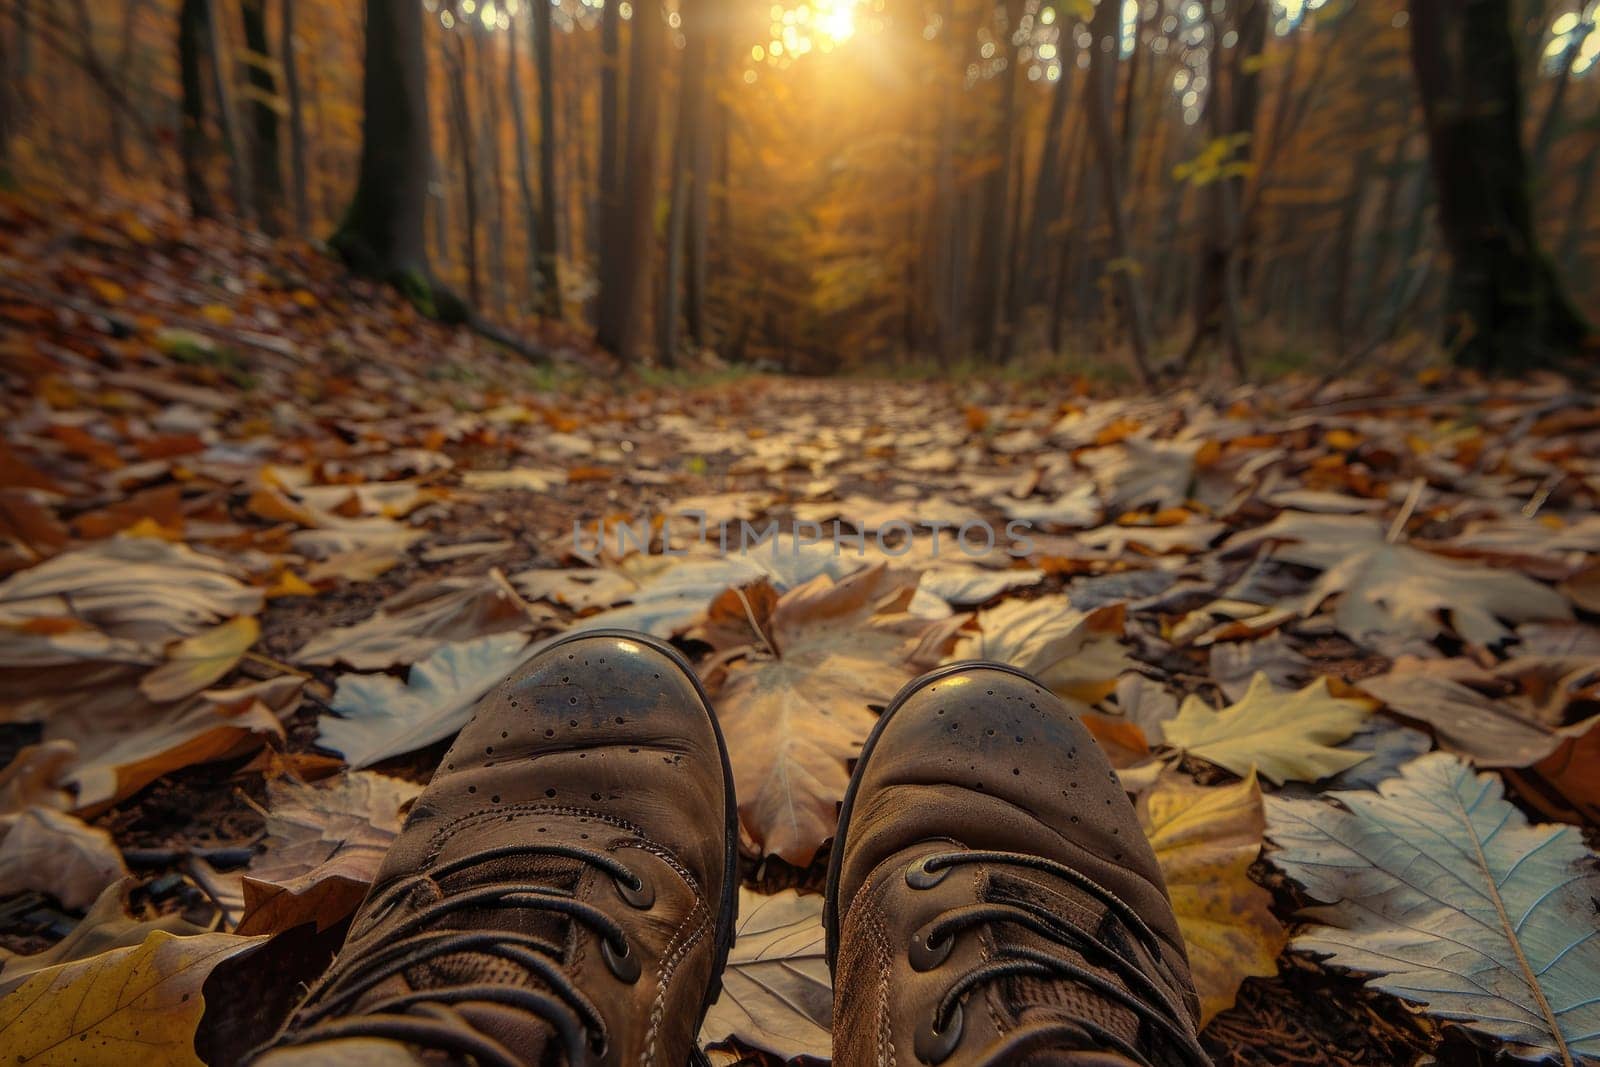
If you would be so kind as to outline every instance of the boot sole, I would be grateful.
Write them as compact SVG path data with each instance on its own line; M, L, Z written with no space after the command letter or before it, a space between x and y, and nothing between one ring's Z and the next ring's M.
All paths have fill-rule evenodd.
M716 921L716 934L713 976L700 1012L700 1019L696 1026L696 1036L710 1007L720 996L723 970L734 940L737 914L737 895L740 882L738 863L738 819L735 789L729 754L714 707L694 669L681 653L667 642L647 634L622 628L609 627L583 630L563 635L541 648L536 655L542 655L571 642L594 637L622 639L645 646L669 658L690 680L711 725L720 757L724 785L725 819L725 876ZM688 1062L695 1064L700 1053L697 1037Z
M836 967L839 933L838 891L846 845L846 834L858 787L864 775L864 769L879 739L897 710L912 696L926 687L954 674L977 668L995 670L1013 675L1032 684L1042 686L1038 679L1019 668L1003 663L980 660L965 660L939 667L907 682L887 706L867 738L859 755L841 806L837 828L831 846L826 883L823 921L825 930L827 962L831 973Z

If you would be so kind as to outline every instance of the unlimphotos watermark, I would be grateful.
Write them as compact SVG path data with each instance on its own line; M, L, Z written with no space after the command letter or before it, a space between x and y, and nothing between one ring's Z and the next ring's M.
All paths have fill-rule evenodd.
M916 537L930 535L933 557L952 539L961 554L977 559L1000 550L1019 559L1033 552L1030 522L1012 519L999 530L980 516L961 522L925 519L892 519L874 524L838 519L826 523L796 519L787 531L776 518L759 525L743 519L710 522L705 512L685 511L630 519L573 523L572 552L580 558L592 559L612 552L618 557L633 552L683 557L711 547L721 556L748 556L766 548L774 558L785 551L797 556L818 546L831 544L833 556L852 553L864 558L870 550L891 558L911 553Z

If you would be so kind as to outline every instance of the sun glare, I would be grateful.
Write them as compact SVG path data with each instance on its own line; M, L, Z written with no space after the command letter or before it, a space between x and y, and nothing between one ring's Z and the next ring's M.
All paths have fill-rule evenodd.
M841 43L849 39L855 32L855 5L853 0L838 0L830 5L824 0L817 10L817 18L819 29L829 38L836 43Z

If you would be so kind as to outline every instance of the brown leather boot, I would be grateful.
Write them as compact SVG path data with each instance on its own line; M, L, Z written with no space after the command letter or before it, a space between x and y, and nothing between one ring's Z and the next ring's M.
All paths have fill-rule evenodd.
M831 858L825 916L828 950L834 976L834 1062L838 1067L1008 1064L1207 1064L1195 1034L1198 1006L1182 940L1156 859L1107 760L1081 721L1051 693L1019 670L996 664L958 664L929 673L906 687L884 713L863 750L846 795Z
M571 636L541 652L483 699L406 819L333 967L312 989L260 1063L393 1062L428 1062L474 1062L479 1065L684 1064L696 1051L696 1036L733 938L737 882L734 783L719 728L692 670L669 647L630 631L598 631Z

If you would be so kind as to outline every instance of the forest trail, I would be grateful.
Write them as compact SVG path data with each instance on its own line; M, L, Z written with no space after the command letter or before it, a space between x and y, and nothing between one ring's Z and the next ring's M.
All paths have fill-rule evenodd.
M43 220L9 199L0 214L0 282L5 415L0 472L0 945L13 952L0 976L0 1044L26 998L41 1033L71 1036L74 989L142 960L206 1000L163 1016L162 1039L222 1063L253 1040L337 937L410 799L478 695L546 638L588 625L630 625L678 640L713 688L786 657L807 664L829 716L796 726L816 743L778 746L759 703L724 703L747 857L745 915L770 902L796 951L781 981L818 983L817 886L851 751L876 715L831 684L852 642L893 629L883 660L906 679L928 662L986 654L1031 669L1084 714L1117 764L1168 873L1207 1009L1206 1045L1220 1063L1485 1062L1498 1049L1593 1058L1600 1026L1578 996L1600 973L1587 898L1600 890L1585 840L1600 814L1599 406L1553 380L1512 385L1445 377L1177 390L1160 396L1097 395L1082 384L935 383L744 376L695 385L614 378L600 361L540 371L344 275L308 246L262 246L223 228L181 232L160 215L111 209ZM1400 999L1452 976L1452 958L1418 958L1423 978L1386 973L1378 952L1416 914L1474 941L1505 1023L1441 994L1430 1013ZM826 1052L827 1020L781 1007L751 980L743 1010L764 1024L755 1032L714 1011L705 1038L765 1059ZM1466 844L1480 827L1450 815L1470 792L1507 831L1474 861L1512 902L1528 901L1527 940L1476 915ZM1438 873L1405 894L1360 897L1308 920L1301 907L1382 885L1407 856ZM833 585L849 610L816 618L792 591ZM1367 862L1329 851L1362 835L1385 836L1395 854ZM1332 861L1380 865L1339 885L1325 881ZM746 555L733 546L775 522L778 537ZM1365 791L1362 804L1334 804L1337 790Z

